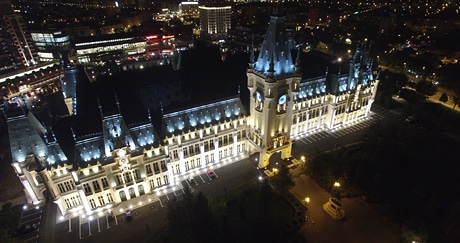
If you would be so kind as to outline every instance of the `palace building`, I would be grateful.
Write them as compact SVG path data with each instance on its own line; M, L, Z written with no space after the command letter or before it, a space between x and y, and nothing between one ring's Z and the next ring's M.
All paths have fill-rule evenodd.
M82 68L73 67L64 71L66 77L62 80L63 109L53 109L59 112L50 122L36 116L18 101L17 108L6 112L11 146L12 164L22 184L29 203L40 204L50 200L57 204L62 215L69 216L79 212L87 214L116 207L122 203L141 198L158 201L158 194L175 187L194 172L202 173L218 164L222 166L229 160L240 160L258 152L258 168L268 167L271 154L280 152L283 159L290 158L292 145L296 138L306 136L320 129L335 129L367 117L376 93L378 81L373 77L369 49L360 45L348 63L330 64L320 75L304 76L304 69L309 68L301 64L301 50L293 51L288 43L284 16L273 14L257 59L253 49L246 74L249 93L249 106L244 106L240 95L172 111L161 111L161 119L155 120L152 115L132 93L126 95L123 91L129 84L115 84L109 88L91 80Z

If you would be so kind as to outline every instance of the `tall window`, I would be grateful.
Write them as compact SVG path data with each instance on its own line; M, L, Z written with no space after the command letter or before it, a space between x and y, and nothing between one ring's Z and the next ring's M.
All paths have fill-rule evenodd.
M60 193L64 193L65 192L65 188L63 184L61 183L58 184L58 188L60 192Z
M161 163L161 170L164 171L162 172L167 171L166 161L164 160L162 160Z
M210 149L210 150L214 150L215 149L215 145L213 141L210 141L210 147L209 145Z
M210 142L206 141L204 143L204 150L205 152L209 151L209 143Z
M191 168L195 168L195 159L193 159L189 162L191 163Z
M78 198L74 197L71 197L72 206L74 207L80 205Z
M145 169L146 167L146 171L147 175L152 175L153 174L152 169L150 164L146 165Z
M84 192L85 190L85 195L91 195L92 193L92 191L90 185L88 183L84 183L86 184L83 184Z
M150 181L149 179L149 184L152 191L155 187L154 181L152 178Z
M90 198L92 199L89 199L89 201L91 209L93 209L97 207L94 199Z
M157 162L153 164L155 173L156 174L160 173L160 170Z
M157 184L157 186L161 186L162 184L161 178L159 177L156 178Z
M176 164L176 172L178 175L181 171L180 170L180 165L178 164Z
M108 193L107 195L107 199L110 204L111 202L112 204L113 200L111 193Z
M105 201L103 196L99 196L98 199L100 206L101 206L105 205Z
M106 189L110 186L109 185L108 181L106 177L102 177L104 178L101 178L101 181L104 189Z
M93 184L93 188L95 192L96 193L101 191L100 185L98 181L96 180L92 182Z
M139 174L138 169L134 169L136 170L133 170L133 175L135 180L139 179Z
M127 184L128 183L132 181L132 178L129 172L125 172L124 174L123 172L123 176Z
M74 185L73 182L69 181L65 181L64 184L64 185L66 189L66 191L69 191L74 189Z
M124 183L122 177L122 175L121 174L117 174L116 176L118 184L119 185L120 185Z
M72 207L70 199L66 198L65 200L66 208L69 209Z

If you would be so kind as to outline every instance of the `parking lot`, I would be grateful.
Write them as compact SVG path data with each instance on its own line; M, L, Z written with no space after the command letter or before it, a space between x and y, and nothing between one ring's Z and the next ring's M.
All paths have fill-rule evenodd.
M37 241L40 225L42 210L42 209L38 207L34 207L32 208L26 208L22 211L20 220L16 234L18 241L23 242L35 242Z
M89 240L97 234L104 231L116 229L118 227L127 224L131 221L136 221L136 218L140 216L141 213L157 211L160 208L166 207L168 201L176 198L180 198L185 193L184 188L189 187L192 192L199 188L200 185L209 183L220 177L214 170L201 168L182 178L179 185L165 189L159 190L156 195L144 195L124 203L116 208L104 210L101 210L90 216L82 215L74 217L59 223L62 226L59 228L65 228L69 234L74 234L78 231L79 240ZM144 226L149 229L148 225Z

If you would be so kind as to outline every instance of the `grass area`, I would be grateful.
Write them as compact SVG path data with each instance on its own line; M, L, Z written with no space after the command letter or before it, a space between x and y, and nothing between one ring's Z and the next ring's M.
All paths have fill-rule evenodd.
M4 207L0 212L0 242L15 242L12 237L16 231L18 226L22 211L23 210L21 205L15 205L17 206L9 207Z

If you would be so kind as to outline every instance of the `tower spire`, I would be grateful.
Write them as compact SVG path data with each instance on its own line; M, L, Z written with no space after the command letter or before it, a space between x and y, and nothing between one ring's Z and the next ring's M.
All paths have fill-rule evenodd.
M255 61L254 48L254 34L253 32L252 37L251 49L250 56L250 60L249 67L252 69L254 69L255 65Z
M148 118L150 122L151 124L152 122L150 109L146 109L148 110Z
M116 101L116 104L119 112L121 113L120 106L120 105L117 94L116 94L115 90L113 90Z
M301 61L300 57L301 51L301 45L299 44L297 52L297 54L295 66L295 70L296 72L300 72L301 70Z
M102 106L101 104L98 96L96 96L97 101L98 105L98 108L100 112L101 117L103 117Z

